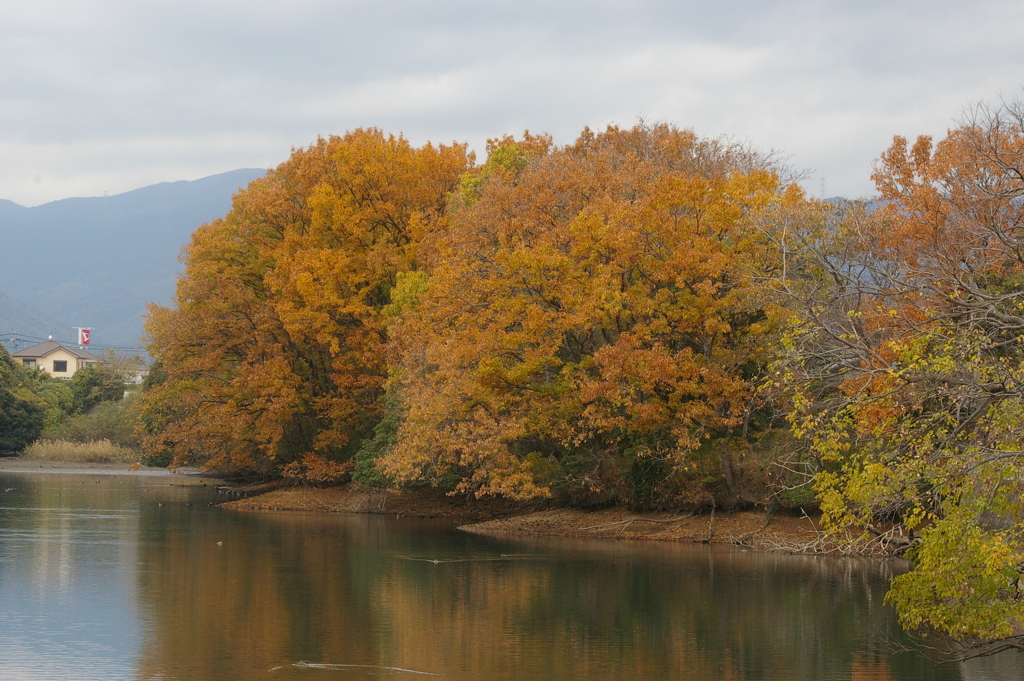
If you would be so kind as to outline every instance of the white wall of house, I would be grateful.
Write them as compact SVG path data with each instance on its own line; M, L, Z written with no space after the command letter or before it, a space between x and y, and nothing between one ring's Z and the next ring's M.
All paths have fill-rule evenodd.
M36 358L19 358L24 363L30 366L36 366L46 371L56 378L69 379L79 370L92 363L86 360L78 358L63 349L58 348L44 357Z

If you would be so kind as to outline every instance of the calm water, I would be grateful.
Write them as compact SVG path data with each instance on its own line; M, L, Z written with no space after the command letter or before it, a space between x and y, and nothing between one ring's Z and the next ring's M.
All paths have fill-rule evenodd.
M960 665L939 665L916 651L895 652L908 644L882 600L888 568L878 563L764 555L718 548L620 543L490 539L459 533L446 524L361 515L241 514L209 506L217 497L211 489L170 486L168 478L39 474L0 474L0 679L330 680L379 678L508 679L683 679L883 681L888 679L995 680L1024 678L1024 666L1017 654Z

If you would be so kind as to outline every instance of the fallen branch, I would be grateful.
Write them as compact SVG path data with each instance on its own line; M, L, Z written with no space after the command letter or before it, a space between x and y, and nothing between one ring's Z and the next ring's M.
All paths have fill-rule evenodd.
M761 551L801 554L886 557L898 556L907 549L907 544L898 541L901 537L896 536L897 527L867 539L858 535L845 535L824 533L815 527L815 537L805 540L796 540L769 534L755 535L751 533L732 540L734 544L756 549Z
M766 529L770 523L771 517L770 511L765 514L764 522L761 527L756 530L747 533L743 535L738 539L732 539L732 543L741 545Z
M705 544L710 543L713 535L713 526L715 517L716 505L713 505L708 528L708 533L707 537L704 541Z

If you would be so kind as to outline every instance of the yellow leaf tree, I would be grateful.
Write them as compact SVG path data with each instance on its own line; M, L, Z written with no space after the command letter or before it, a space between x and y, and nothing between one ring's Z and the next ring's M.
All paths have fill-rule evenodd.
M272 472L288 464L284 472L324 481L348 472L352 451L380 416L387 333L380 319L398 273L417 268L420 244L444 223L448 196L472 161L463 145L413 147L403 138L368 129L320 140L308 148L294 151L290 159L237 195L230 214L198 229L184 254L185 266L172 307L151 306L147 327L150 352L156 360L154 379L140 406L146 429L145 446L149 454L171 453L176 464L199 463L211 467Z
M393 444L377 465L397 481L429 480L463 493L529 498L559 493L581 503L619 499L643 506L715 503L715 497L734 500L740 494L735 446L713 446L746 436L758 407L751 390L773 324L750 274L766 254L753 226L758 215L800 195L784 193L771 160L739 146L706 139L668 125L639 126L596 134L586 130L572 146L555 147L547 137L530 135L491 141L488 163L463 179L448 231L436 235L415 302L392 324L398 351L392 387L402 418Z

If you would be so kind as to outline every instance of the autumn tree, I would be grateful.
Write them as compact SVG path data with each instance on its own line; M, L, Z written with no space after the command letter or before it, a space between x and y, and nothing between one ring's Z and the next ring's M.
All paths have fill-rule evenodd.
M154 377L141 402L147 454L173 453L175 463L270 472L279 470L326 480L346 472L353 449L379 418L386 365L383 350L387 337L379 312L388 304L397 273L417 268L421 241L444 222L447 197L470 162L464 145L412 147L405 139L369 129L317 141L239 193L228 216L198 228L184 254L185 267L172 307L151 306L148 319L149 353L155 358Z
M557 148L546 135L492 140L487 164L463 177L448 229L432 239L424 271L404 279L395 295L405 302L390 320L397 362L390 387L401 416L393 443L379 460L378 468L396 481L427 480L463 493L528 498L558 494L579 502L619 500L643 506L715 503L715 498L737 499L745 437L765 426L752 391L774 323L750 277L766 254L753 226L755 217L771 207L800 200L797 190L786 195L770 158L736 144L706 139L668 125L642 125L596 134L586 130L574 144Z
M907 627L936 630L967 642L1024 648L1024 504L1024 202L1024 105L1012 103L975 109L937 145L925 136L911 144L898 136L879 161L873 176L882 200L875 213L848 207L830 211L821 222L794 220L779 227L776 240L786 260L786 276L776 281L799 314L785 345L790 354L777 379L794 387L792 422L822 463L816 484L830 528L907 555L914 561L914 570L893 580L889 598Z

